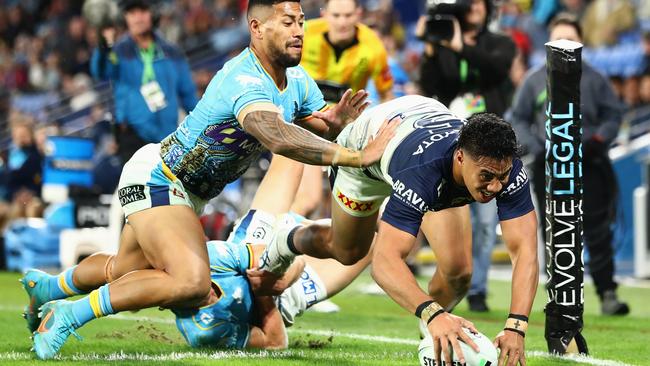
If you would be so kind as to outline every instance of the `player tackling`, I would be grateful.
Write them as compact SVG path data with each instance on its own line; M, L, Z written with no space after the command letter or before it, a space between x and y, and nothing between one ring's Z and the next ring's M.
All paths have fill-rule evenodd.
M474 201L485 203L496 198L503 236L513 263L511 307L504 330L495 341L500 350L499 365L525 364L524 340L527 323L538 281L537 240L536 235L537 223L530 195L529 181L521 161L517 157L517 141L511 126L494 114L477 114L462 122L440 103L432 99L419 96L406 96L380 105L364 112L357 120L342 131L337 140L344 147L362 149L379 129L383 121L398 116L402 119L380 162L365 168L333 167L330 173L333 199L331 225L319 223L279 229L261 259L261 269L280 275L290 264L294 255L303 254L319 258L334 258L344 264L352 264L364 257L373 241L379 208L384 199L389 197L379 225L374 248L372 275L379 285L400 305L426 323L433 340L438 365L442 358L451 365L451 349L463 360L459 339L478 350L462 328L474 328L471 323L446 311L452 309L467 292L472 273L471 228L467 204ZM421 290L404 260L415 243L416 235L421 228L438 258L437 269L429 284L428 293Z
M86 293L89 289L96 289L77 301L52 301L42 306L40 320L38 308L43 301L34 296L25 314L34 333L34 350L39 358L48 359L55 356L68 338L75 330L94 319L122 311L156 307L196 307L207 303L211 290L210 265L202 228L197 215L208 200L219 194L225 185L241 176L264 148L302 162L316 165L367 166L379 160L393 129L390 125L374 142L362 151L351 150L321 138L291 123L307 120L325 127L325 133L335 136L342 126L357 117L366 106L364 91L353 95L350 90L335 107L328 109L315 83L298 64L301 60L304 16L298 0L250 0L248 7L248 25L251 36L250 47L231 60L214 76L201 100L175 131L158 144L149 144L138 150L125 166L120 178L118 194L128 221L122 232L118 254L94 265L105 269L106 278L77 287L73 278L88 278L73 268L60 277L58 296ZM39 279L26 279L25 285L36 289Z

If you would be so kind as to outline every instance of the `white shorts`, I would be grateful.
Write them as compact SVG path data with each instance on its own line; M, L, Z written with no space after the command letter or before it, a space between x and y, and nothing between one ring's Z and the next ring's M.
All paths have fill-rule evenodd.
M385 198L391 194L392 188L389 184L377 177L368 169L348 167L331 167L329 172L333 198L344 211L350 215L356 217L365 217L373 215L379 210L381 205ZM337 143L341 145L355 150L359 150L362 144L363 137L358 133L359 129L353 129L351 125L341 132L337 139Z
M118 186L118 196L126 218L133 213L159 206L172 205L183 205L191 208L200 216L207 201L199 198L184 189L182 182L178 179L174 175L160 159L160 144L148 144L139 149L125 165L122 172Z

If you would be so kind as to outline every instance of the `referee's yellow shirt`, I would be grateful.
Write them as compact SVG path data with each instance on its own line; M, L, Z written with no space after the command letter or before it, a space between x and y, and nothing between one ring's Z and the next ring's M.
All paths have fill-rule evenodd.
M316 80L325 80L343 85L351 88L355 91L365 88L371 77L379 94L392 89L393 81L388 64L388 56L381 40L373 30L362 24L357 24L357 41L343 51L337 60L334 48L325 37L328 30L328 25L325 19L319 18L305 22L305 32L301 65Z

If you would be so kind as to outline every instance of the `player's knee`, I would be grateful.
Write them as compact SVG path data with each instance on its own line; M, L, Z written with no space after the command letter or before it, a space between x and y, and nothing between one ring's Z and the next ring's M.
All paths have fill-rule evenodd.
M468 291L470 287L472 275L471 269L463 271L447 277L449 285L453 289L457 296L464 296Z
M208 275L206 280L206 278L201 278L199 275L190 280L183 280L179 283L176 301L195 303L199 304L208 297L210 292L211 286L211 282Z

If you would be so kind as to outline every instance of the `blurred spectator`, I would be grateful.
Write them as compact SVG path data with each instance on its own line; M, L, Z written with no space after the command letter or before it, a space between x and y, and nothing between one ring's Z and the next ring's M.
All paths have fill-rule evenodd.
M167 42L154 32L153 18L149 2L145 0L125 0L122 5L128 32L115 43L115 28L107 28L102 31L104 45L94 51L91 68L94 76L103 79L109 79L114 81L116 133L116 141L118 145L118 153L124 164L136 150L147 143L158 142L175 130L178 124L178 111L180 104L187 113L197 104L196 88L192 80L189 66L182 52L177 48Z
M184 25L185 34L182 39L182 45L185 50L195 50L204 47L209 43L210 37L207 32L216 22L211 11L207 9L201 0L189 0L189 7L185 16Z
M639 93L640 100L641 104L648 106L650 106L650 70L649 70L641 76L640 82Z
M4 199L11 202L21 191L28 191L33 196L39 196L40 192L42 172L42 157L36 147L33 133L34 127L34 123L29 117L22 115L17 115L10 121L11 137L11 142L6 157L3 157L3 165L6 176L6 189Z
M61 65L64 72L68 74L76 74L82 72L88 74L90 55L90 48L86 38L86 25L84 19L76 15L69 20L66 31L63 36L59 38L55 48L61 54L61 58L65 61Z
M634 12L634 8L631 2L627 0L593 0L588 6L583 17L582 24L584 35L583 40L585 45L589 47L599 47L614 44L618 39L619 34L633 29L636 24L636 17Z
M624 80L621 76L615 75L613 75L609 77L609 78L614 94L619 101L623 102L623 98Z
M612 165L608 155L608 147L617 135L622 116L622 108L606 78L593 69L588 63L583 62L580 90L583 138L583 183L584 193L583 200L584 240L590 255L588 266L601 301L602 314L627 314L629 310L628 305L618 300L616 293L617 284L614 280L614 263L612 223L615 216L618 187ZM545 147L544 149L546 114L546 65L541 65L530 72L518 90L513 103L511 122L520 142L534 158L531 168L533 186L538 202L539 217L543 218L545 198ZM565 39L581 42L581 30L577 19L570 15L561 14L550 23L550 40ZM541 219L542 232L545 232L545 220Z
M97 100L97 93L92 88L92 79L87 75L79 72L69 79L69 84L65 91L67 95L71 97L69 104L72 111L75 112L92 106Z
M639 77L639 87L638 92L639 102L634 108L629 108L624 117L623 122L628 128L628 134L622 133L626 131L621 127L622 132L619 135L619 143L624 145L632 138L636 137L642 133L646 133L650 128L650 73L647 72Z
M575 17L580 21L581 21L584 15L587 5L587 0L561 0L562 10L563 14L564 13L570 14Z
M39 154L44 158L47 154L47 141L48 137L61 135L61 130L59 125L55 123L48 123L44 124L41 124L36 127L34 131L34 141Z
M511 87L509 83L509 74L516 50L514 43L506 35L494 33L487 29L488 21L493 12L493 3L489 0L473 0L470 9L459 19L454 19L454 34L450 40L440 39L433 40L423 25L419 30L428 41L421 66L420 86L426 96L433 96L444 104L449 106L452 111L462 117L481 112L491 112L502 116L508 106ZM487 275L496 238L497 213L496 200L486 204L471 203L473 235L472 253L473 257L473 275L467 299L471 311L489 311L486 301L487 291Z
M623 101L628 109L632 109L638 107L640 103L640 77L633 76L625 79L623 83L622 97Z
M176 18L179 15L175 13L175 8L173 3L165 3L160 6L159 18L158 23L158 29L162 37L172 44L179 45L183 34L183 29L181 25Z

